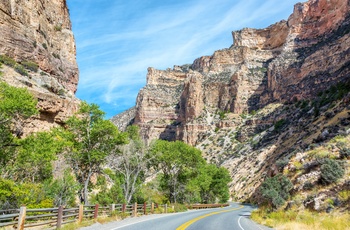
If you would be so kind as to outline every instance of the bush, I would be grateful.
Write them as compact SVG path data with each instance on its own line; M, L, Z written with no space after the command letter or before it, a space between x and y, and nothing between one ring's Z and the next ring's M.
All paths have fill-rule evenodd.
M24 61L20 63L22 64L21 65L25 68L34 72L37 72L38 70L38 66L39 68L38 64L30 61Z
M321 182L326 184L330 184L335 182L339 179L343 177L345 172L343 168L339 165L337 161L330 159L325 159L324 162L321 167Z
M28 76L28 73L22 65L18 64L16 64L14 68L16 72L17 72L23 76Z
M270 205L275 208L277 208L283 205L289 197L291 189L293 188L293 186L290 180L285 176L281 174L279 174L274 177L270 178L267 178L263 183L260 189L261 192L263 197L268 203Z
M0 62L11 67L13 67L17 64L15 60L9 57L4 55L0 55Z

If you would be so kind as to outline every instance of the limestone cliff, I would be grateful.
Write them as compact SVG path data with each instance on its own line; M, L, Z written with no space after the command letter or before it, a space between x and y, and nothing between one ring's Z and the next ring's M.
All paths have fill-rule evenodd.
M76 92L78 80L78 69L76 61L76 50L74 38L72 31L66 0L54 0L50 1L36 0L27 1L25 0L6 0L0 2L0 54L14 60L19 64L27 62L33 63L38 66L38 70L29 70L28 74L21 74L17 72L13 68L3 65L2 71L4 80L12 85L20 87L27 87L38 99L40 112L39 116L31 120L24 128L26 133L33 131L44 130L48 129L54 125L60 123L75 111L79 102L75 97L74 93Z
M234 44L229 48L217 51L211 56L199 57L191 65L176 66L172 69L162 70L148 69L147 83L137 97L135 117L128 118L141 127L142 136L147 140L158 138L172 140L178 139L200 148L207 160L229 168L233 179L231 190L239 200L253 196L263 179L267 176L278 172L276 161L284 158L288 159L303 151L313 144L328 140L338 134L347 133L349 129L349 110L346 98L339 102L341 98L349 92L345 88L349 87L350 73L350 0L310 0L295 5L293 13L288 20L279 22L265 29L244 29L232 32Z

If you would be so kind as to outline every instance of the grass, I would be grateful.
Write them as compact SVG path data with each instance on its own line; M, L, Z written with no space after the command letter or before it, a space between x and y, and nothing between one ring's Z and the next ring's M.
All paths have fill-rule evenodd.
M319 230L350 230L350 214L337 212L331 214L314 212L303 210L305 211L298 211L290 210L286 211L282 210L268 213L265 209L258 209L252 213L251 218L255 221L259 223L267 226L272 227L278 230L292 230L296 229Z
M86 220L88 221L84 221L80 223L71 223L63 225L62 226L62 227L58 229L62 230L74 230L82 227L86 227L91 225L95 223L95 221L93 220Z

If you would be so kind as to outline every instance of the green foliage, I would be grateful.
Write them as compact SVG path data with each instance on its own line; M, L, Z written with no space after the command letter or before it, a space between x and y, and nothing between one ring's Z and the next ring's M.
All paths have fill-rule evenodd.
M75 200L75 196L79 187L79 186L75 180L74 176L72 175L70 170L66 170L61 178L46 181L44 184L44 189L47 195L53 202L55 207L62 205L66 206L73 207L76 205Z
M15 60L5 55L0 55L0 62L6 65L11 67L15 67L15 66L17 63Z
M13 117L18 118L16 117L20 116L25 119L29 117L38 113L36 106L37 102L34 98L26 89L13 87L3 82L0 82L0 101L1 99L0 108L0 112L3 116L8 118Z
M22 65L18 64L16 64L14 68L16 72L17 72L23 76L28 76L28 72L26 70Z
M25 205L29 208L46 207L52 207L52 201L46 197L42 185L38 184L30 183L15 183L14 181L5 179L0 177L0 209L4 209L17 208L21 206L21 205Z
M278 132L280 131L285 124L286 122L286 120L282 119L278 121L274 124L274 130Z
M100 172L102 165L106 162L106 158L117 150L117 146L126 142L126 135L119 132L116 126L108 120L104 120L104 111L103 113L95 103L90 105L85 102L82 102L78 113L67 120L67 128L62 132L61 136L67 139L67 141L71 143L66 150L70 151L67 155L67 160L73 167L76 178L82 187L80 191L80 198L82 202L88 203L88 185L92 174Z
M14 160L14 152L17 146L13 133L17 135L21 135L21 122L31 116L38 113L36 106L37 102L33 97L26 89L13 87L3 82L0 82L0 147L0 175L9 169L7 168L9 162Z
M201 155L201 152L197 149L179 141L171 142L166 141L162 140L157 140L151 148L150 155L151 162L155 169L162 171L161 186L162 190L168 195L169 199L172 203L176 203L178 201L177 198L183 196L184 190L184 185L189 177L193 175L195 169L197 168L205 162Z
M220 121L221 120L225 119L227 117L226 112L226 111L219 110L218 113Z
M20 63L22 64L21 65L25 68L34 72L37 72L39 67L38 64L31 61L24 61Z
M151 151L152 158L151 162L154 167L162 172L159 176L159 186L162 191L173 204L178 202L197 203L226 202L229 198L228 184L231 180L229 173L226 169L218 167L212 164L207 164L202 157L199 150L180 141L170 142L159 140L153 144Z
M321 181L326 184L330 184L335 182L339 179L343 177L345 172L343 168L339 165L337 161L330 159L325 159L323 164L321 166Z
M47 50L48 48L46 43L42 43L43 48Z
M16 160L14 163L14 175L19 179L23 181L40 182L52 178L52 161L56 159L56 155L61 151L62 147L62 143L53 136L53 133L45 132L39 132L30 135L24 139L18 140L19 148L16 155Z
M262 183L260 190L263 197L268 203L271 207L277 208L283 205L289 197L291 189L293 188L293 186L291 182L288 178L281 174L279 174L274 177L268 178Z

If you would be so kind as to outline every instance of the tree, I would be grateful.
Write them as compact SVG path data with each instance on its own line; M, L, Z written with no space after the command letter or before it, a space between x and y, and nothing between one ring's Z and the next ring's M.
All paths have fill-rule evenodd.
M22 122L29 117L38 113L36 106L37 102L34 98L26 89L22 88L18 88L11 86L4 82L0 82L0 148L0 174L4 177L7 173L7 169L6 164L14 159L13 155L15 150L18 145L16 142L16 137L22 136Z
M81 202L88 204L88 186L92 175L97 174L101 172L101 168L106 162L106 157L116 151L117 146L126 142L126 136L119 132L116 126L109 121L103 119L104 114L95 103L90 105L85 102L82 102L78 113L69 118L66 123L66 132L61 133L71 144L68 148L67 158L72 167L77 179L81 186L79 193Z
M18 148L16 152L16 158L13 164L13 173L18 180L26 181L34 183L35 182L41 182L48 179L52 178L52 172L53 166L52 162L57 158L57 154L62 150L61 142L55 138L54 133L48 132L39 132L30 135L24 139L18 140Z
M60 178L52 180L49 180L44 183L44 189L48 197L50 197L53 201L55 206L58 206L63 205L73 207L75 204L75 198L76 192L78 189L78 185L74 177L69 169L65 170L63 176Z
M260 191L261 191L263 197L268 203L270 205L276 208L277 208L283 205L289 197L291 189L293 188L293 185L289 179L285 176L281 174L279 174L274 177L268 178L262 183Z
M147 148L143 141L139 138L139 128L136 126L129 126L126 131L129 141L129 143L124 145L120 146L119 151L116 155L112 157L109 161L112 168L122 175L122 186L124 197L125 203L130 203L133 196L141 184L144 180L144 175L147 169L147 165L149 160L147 153Z
M171 142L166 141L162 140L157 140L153 145L150 152L151 158L151 163L156 170L160 170L162 173L161 182L161 186L163 190L168 194L170 201L176 203L179 196L184 195L185 187L187 183L189 178L191 178L197 169L205 162L201 155L201 152L197 149L179 141Z
M207 203L214 203L218 201L221 203L225 203L229 198L229 192L228 183L232 180L229 174L228 170L222 167L218 167L213 164L203 164L198 170L196 175L190 180L186 187L186 193L189 199L188 198L187 202L192 203L196 202Z

